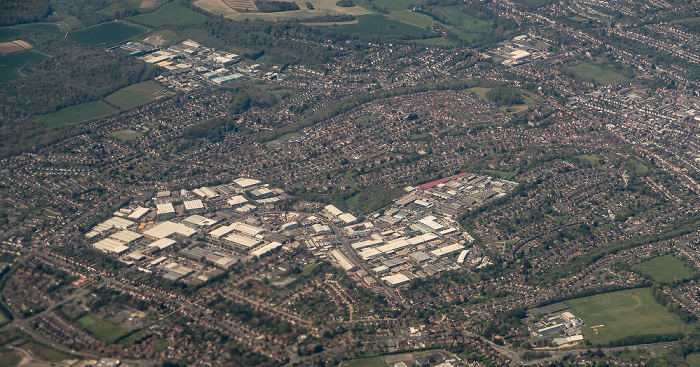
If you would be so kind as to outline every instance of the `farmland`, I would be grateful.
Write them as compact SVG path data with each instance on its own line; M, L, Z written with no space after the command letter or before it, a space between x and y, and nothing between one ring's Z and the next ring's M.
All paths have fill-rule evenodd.
M3 56L0 56L0 83L18 78L21 76L17 71L21 66L29 62L41 60L45 58L44 54L30 50L28 51L19 52Z
M664 283L669 283L677 279L684 279L690 277L695 273L685 264L683 260L671 254L663 256L656 257L636 265L635 269L654 278L654 280Z
M144 32L144 29L118 22L110 22L68 33L68 38L81 43L93 45L113 45L127 40Z
M199 24L205 22L208 18L204 15L194 11L176 2L170 2L150 13L137 15L130 19L135 22L149 26L158 27L165 25L190 25Z
M372 15L364 15L358 17L359 23L355 24L341 25L332 29L340 32L382 35L406 35L410 37L418 38L434 36L436 34L421 28L397 21L389 19L379 14Z
M63 125L76 123L102 116L109 115L117 110L99 101L95 101L64 108L55 112L43 115L37 115L36 117L47 127L51 128Z
M78 323L99 339L107 343L113 343L125 335L129 333L129 330L120 327L104 320L93 314L89 314L79 319Z
M128 86L111 94L105 98L105 101L124 109L130 109L142 105L162 96L164 95L158 91L163 90L163 87L154 81L147 81Z
M660 334L681 332L685 329L682 321L675 315L667 312L666 308L658 304L652 297L650 287L633 289L596 295L567 301L565 303L571 307L570 311L575 315L583 320L585 324L583 328L584 338L594 343L605 343L629 336L648 334Z
M194 5L210 13L238 20L251 19L259 19L273 21L279 20L300 19L304 19L317 16L336 14L364 15L373 13L371 11L359 6L349 7L340 7L336 5L337 0L309 0L308 2L312 4L314 9L310 10L303 6L298 10L285 12L265 13L250 13L243 11L238 11L228 6L221 0L196 0Z

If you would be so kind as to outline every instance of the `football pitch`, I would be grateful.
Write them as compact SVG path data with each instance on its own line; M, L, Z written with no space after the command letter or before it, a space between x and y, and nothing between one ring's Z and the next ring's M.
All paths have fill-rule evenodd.
M610 342L625 337L635 335L676 333L684 331L684 324L677 316L668 312L665 307L658 304L652 297L650 287L633 289L596 295L565 301L564 303L571 307L570 312L584 321L583 332L585 339L590 340L593 344Z

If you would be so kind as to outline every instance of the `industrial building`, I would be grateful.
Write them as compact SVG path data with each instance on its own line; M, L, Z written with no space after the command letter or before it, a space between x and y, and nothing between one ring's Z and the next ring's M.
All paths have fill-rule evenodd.
M172 235L177 234L184 237L189 237L193 236L196 232L195 230L181 223L176 223L167 221L161 223L154 227L144 232L144 235L150 238L154 238L158 239L171 237Z
M356 269L356 265L350 262L344 254L338 250L337 249L331 251L331 256L337 261L338 265L342 268L347 272L353 271Z

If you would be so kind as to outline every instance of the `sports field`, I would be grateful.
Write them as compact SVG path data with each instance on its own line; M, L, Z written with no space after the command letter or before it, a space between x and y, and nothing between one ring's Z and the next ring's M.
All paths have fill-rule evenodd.
M606 69L599 66L588 63L582 63L575 66L571 67L575 72L585 76L589 77L599 83L606 84L616 85L628 81L628 78L612 70Z
M116 325L106 321L91 313L84 316L77 321L84 328L101 340L107 343L112 343L130 332L128 329L122 328Z
M68 38L80 43L95 45L113 45L127 40L135 36L145 32L145 29L132 26L119 22L108 22L69 33Z
M371 357L373 358L368 358L352 360L347 365L347 367L388 367L389 365L385 363L382 357Z
M164 88L162 86L154 81L150 80L128 86L111 94L104 99L106 101L123 109L130 109L147 103L165 94L159 92Z
M58 127L65 124L72 124L77 123L98 117L108 115L117 111L112 107L98 101L67 107L52 113L43 115L36 115L37 119L42 122L45 126L50 128L54 127Z
M0 83L3 82L19 78L21 75L17 71L21 66L29 62L41 60L45 58L44 54L31 50L18 52L3 56L0 56Z
M634 335L655 334L661 334L683 332L684 326L681 320L675 315L668 312L665 307L658 304L652 297L650 288L638 288L629 290L608 293L565 301L564 303L571 307L570 312L584 321L583 332L584 338L589 340L593 343L605 343L625 337Z
M159 27L165 25L191 25L203 23L208 19L205 15L194 11L176 2L169 2L152 12L135 16L131 18L134 22L154 27Z
M665 256L656 257L638 264L634 268L639 271L652 277L656 280L663 283L668 283L672 282L676 279L684 279L693 276L694 274L693 270L687 266L683 260L673 255L663 255Z

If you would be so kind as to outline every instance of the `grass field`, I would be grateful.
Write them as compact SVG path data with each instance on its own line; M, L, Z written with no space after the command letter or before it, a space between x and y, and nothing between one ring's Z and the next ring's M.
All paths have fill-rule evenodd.
M3 312L0 311L0 326L4 325L10 322L11 320L4 315Z
M692 367L700 367L700 353L692 353L687 356L686 355L686 360L689 366Z
M371 357L373 358L356 359L351 361L346 367L388 367L389 365L385 363L382 357Z
M116 109L99 101L96 101L83 104L67 107L52 113L43 115L37 115L36 117L47 127L51 128L60 126L66 124L72 124L77 123L98 117L108 115L117 111Z
M116 131L109 134L109 135L118 139L122 141L130 141L135 140L143 136L143 132L135 132L127 130L124 130L120 131Z
M419 13L408 10L402 10L400 11L394 11L390 13L390 16L402 22L416 26L421 28L432 27L435 22L432 18L424 14Z
M2 56L0 56L0 83L19 78L21 76L17 71L21 66L29 62L42 60L46 57L37 51L29 50Z
M13 367L19 365L24 355L19 351L6 349L2 348L4 349L0 349L0 361L2 361L2 365L8 367Z
M169 347L169 342L166 340L165 340L154 344L154 345L151 346L151 349L157 352L163 351L164 350Z
M259 19L271 21L297 19L303 19L318 16L337 14L363 15L372 13L371 11L359 6L345 8L336 5L337 0L308 0L313 6L315 10L308 10L305 5L306 1L296 3L300 6L299 10L285 12L265 13L240 12L233 9L219 0L196 0L194 5L210 13L217 15L222 15L225 17L238 20L251 19Z
M656 257L638 264L634 268L639 271L652 277L656 280L663 283L669 283L677 279L682 279L690 277L694 275L693 270L687 266L683 260L673 255L663 255L665 256Z
M128 329L122 328L116 325L106 321L91 313L85 316L84 316L78 320L78 323L99 339L107 343L112 343L130 332Z
M29 32L36 32L53 33L57 34L62 33L59 27L54 23L31 23L28 24L0 27L0 42L16 40L22 38L22 35Z
M668 312L665 307L658 304L652 297L650 288L638 288L629 290L608 293L565 301L564 303L571 307L569 311L584 321L583 332L584 337L594 343L605 343L625 337L634 335L651 334L661 334L679 332L683 332L684 326L681 320L675 315ZM592 327L597 326L598 333Z
M604 160L604 157L600 155L596 154L587 154L585 155L581 155L577 157L581 159L588 162L589 163L593 166L598 166L601 160Z
M120 43L145 32L144 29L118 22L108 22L69 33L68 38L80 43L95 45L104 45L106 46Z
M343 25L329 29L347 33L356 33L382 35L405 35L418 38L424 36L432 36L436 34L432 32L415 26L389 19L379 14L358 16L359 23L355 24Z
M135 22L154 27L159 27L165 25L191 25L203 23L208 19L205 15L194 11L176 2L170 2L150 13L137 15L131 18Z
M599 83L606 84L616 85L628 81L628 78L612 70L606 69L599 66L588 63L582 63L575 66L571 67L575 72L588 77L594 80Z
M115 92L105 98L106 101L123 109L130 109L147 103L165 94L158 92L164 88L155 81L150 80L147 81L131 85Z
M455 45L452 42L447 39L443 37L438 37L440 38L420 39L412 41L417 44L427 45L432 46L440 46L451 47Z
M70 356L58 351L33 342L27 342L18 347L29 351L39 358L45 361L53 363L59 362L70 358Z
M145 332L144 334L143 331L139 331L135 333L134 333L123 339L118 342L118 344L128 347L131 347L138 340L139 340L145 336Z

